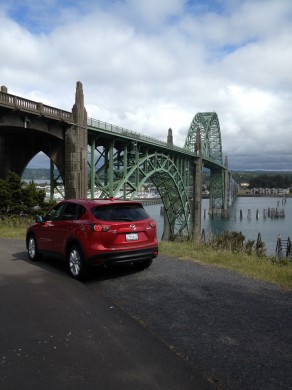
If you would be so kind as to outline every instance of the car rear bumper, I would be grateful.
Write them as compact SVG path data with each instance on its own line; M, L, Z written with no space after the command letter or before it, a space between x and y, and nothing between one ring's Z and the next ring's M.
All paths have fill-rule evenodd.
M108 252L100 254L95 255L86 260L89 265L108 265L118 263L124 263L139 262L153 259L153 258L157 257L158 253L158 247L156 246L154 247L130 251L118 251Z

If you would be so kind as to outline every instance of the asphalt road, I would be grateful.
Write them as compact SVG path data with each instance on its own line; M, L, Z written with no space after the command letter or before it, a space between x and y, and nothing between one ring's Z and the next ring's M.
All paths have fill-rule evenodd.
M0 389L7 389L60 389L195 389L214 388L225 389L292 389L292 293L273 285L243 277L235 273L210 266L159 256L150 268L141 272L135 272L130 268L121 268L94 273L86 283L82 284L70 278L61 264L47 259L39 263L28 263L23 241L14 240L0 240L0 284L1 290L0 311L1 319Z
M106 272L102 275L94 277L85 285L113 302L127 313L129 313L147 329L185 359L196 372L200 372L220 389L292 389L292 291L288 291L271 284L244 277L236 273L206 265L159 256L150 268L140 273L112 272Z
M99 390L160 389L211 389L210 383L199 371L195 371L189 364L137 321L100 293L94 291L86 285L72 279L66 272L62 264L47 260L37 263L30 263L27 259L24 242L17 240L8 240L0 239L0 389L44 390L73 389Z

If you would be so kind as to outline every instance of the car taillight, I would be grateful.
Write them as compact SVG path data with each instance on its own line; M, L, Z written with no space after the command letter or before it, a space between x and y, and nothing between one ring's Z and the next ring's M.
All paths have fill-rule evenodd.
M89 226L91 230L98 232L104 232L108 231L111 227L111 225L94 224L90 224L87 226Z
M103 232L108 231L111 227L111 225L102 225L102 230Z
M149 225L153 228L157 227L156 226L156 222L153 220L152 219L149 223Z

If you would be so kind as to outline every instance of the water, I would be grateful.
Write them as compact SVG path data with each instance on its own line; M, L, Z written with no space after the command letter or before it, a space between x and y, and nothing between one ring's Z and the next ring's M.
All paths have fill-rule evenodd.
M229 210L229 218L212 217L208 215L209 203L209 199L202 199L202 213L201 226L205 231L206 237L214 235L221 235L225 230L240 232L245 236L246 240L257 240L259 233L262 240L265 244L267 255L274 255L278 236L279 235L285 240L292 237L292 228L291 224L292 218L292 198L287 198L285 203L283 198L265 197L237 197L234 201ZM157 222L158 236L159 240L162 238L164 219L160 214L161 205L144 206L149 213ZM270 218L264 215L264 210L268 211L269 208L279 209L283 209L285 214L285 218ZM242 219L240 216L240 211L242 211Z

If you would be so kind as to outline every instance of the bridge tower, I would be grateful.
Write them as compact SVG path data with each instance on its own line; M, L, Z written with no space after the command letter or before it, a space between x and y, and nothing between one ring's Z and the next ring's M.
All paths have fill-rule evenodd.
M172 145L173 145L173 138L172 129L170 128L168 129L167 144Z
M221 136L219 121L217 114L214 112L208 112L204 113L197 113L191 123L187 136L185 144L185 148L189 150L194 151L197 156L198 152L194 149L196 141L196 134L200 131L201 143L201 150L200 155L203 160L203 167L210 169L210 191L209 214L221 216L225 215L227 211L226 192L225 193L226 183L225 174L226 168L223 164Z
M229 197L230 199L230 181L228 167L228 158L229 157L225 156L225 160L224 165L226 169L225 168L224 175L224 215L228 216L227 215L227 211L230 204Z
M193 193L192 216L192 237L193 241L199 241L201 236L201 213L202 191L202 157L201 142L201 138L200 129L198 128L196 133L195 148L195 155L198 157L194 160L193 179Z
M86 198L87 196L88 183L87 160L87 146L88 142L87 131L87 113L84 104L84 97L82 84L79 80L76 87L75 103L72 109L73 119L74 123L65 133L65 199L76 198Z

